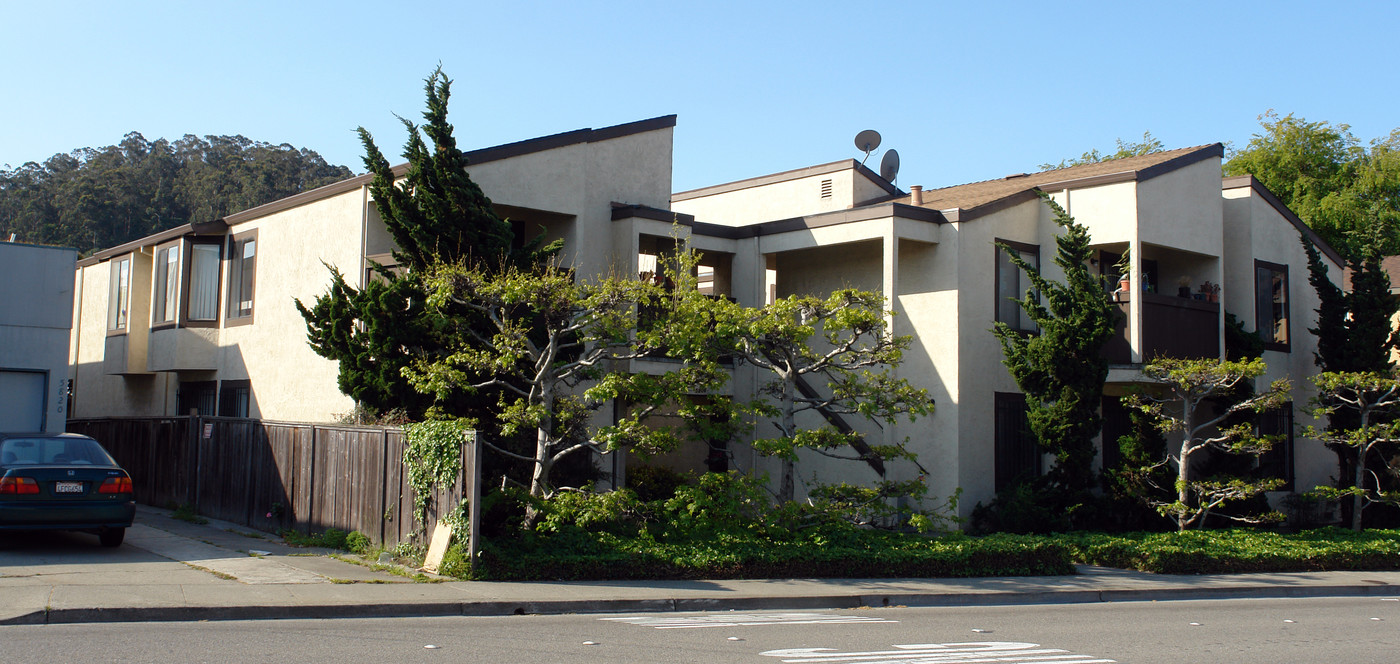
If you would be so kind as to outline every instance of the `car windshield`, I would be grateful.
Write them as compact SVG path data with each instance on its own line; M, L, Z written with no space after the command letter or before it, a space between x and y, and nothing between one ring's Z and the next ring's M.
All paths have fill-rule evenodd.
M0 441L0 465L44 465L48 464L71 465L98 465L105 466L116 465L112 458L95 441L84 438L59 438L13 438Z

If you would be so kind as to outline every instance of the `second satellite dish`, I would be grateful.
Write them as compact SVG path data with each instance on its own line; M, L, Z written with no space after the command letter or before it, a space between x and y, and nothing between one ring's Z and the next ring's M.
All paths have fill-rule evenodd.
M870 153L879 147L881 140L880 134L874 130L863 130L856 135L855 140L856 147L865 153L867 160ZM864 165L865 158L862 162Z
M882 178L893 184L898 174L900 166L900 161L899 156L896 150L890 149L884 155L881 161L880 169L879 173Z

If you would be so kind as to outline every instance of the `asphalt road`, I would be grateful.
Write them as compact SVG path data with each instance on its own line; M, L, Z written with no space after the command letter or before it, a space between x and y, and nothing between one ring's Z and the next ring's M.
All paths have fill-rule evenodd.
M1156 602L961 608L891 608L843 611L531 616L486 618L364 619L0 626L0 662L257 662L278 661L391 662L710 663L717 662L863 664L986 662L1126 662L1151 663L1214 662L1274 664L1300 662L1392 663L1400 660L1400 598L1325 598Z

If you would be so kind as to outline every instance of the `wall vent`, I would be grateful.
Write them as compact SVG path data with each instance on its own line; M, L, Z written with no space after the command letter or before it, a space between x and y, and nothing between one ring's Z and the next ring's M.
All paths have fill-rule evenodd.
M823 199L828 199L832 197L833 193L832 189L833 187L833 182L831 179L821 180L820 193L820 197Z

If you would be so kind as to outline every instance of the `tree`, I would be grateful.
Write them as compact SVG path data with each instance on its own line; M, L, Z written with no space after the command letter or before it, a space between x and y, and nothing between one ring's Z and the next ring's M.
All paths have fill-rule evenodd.
M674 428L647 425L646 420L679 394L705 392L727 378L716 364L686 364L663 375L625 374L610 364L663 351L655 345L656 335L634 336L641 312L661 305L668 293L649 280L608 278L584 281L554 263L536 268L507 265L493 272L478 266L438 263L432 267L425 282L429 308L440 313L453 325L455 342L443 356L417 359L406 373L413 386L426 393L442 395L460 389L491 391L497 398L498 435L505 438L529 431L535 438L534 454L519 454L482 439L490 449L532 465L529 493L534 498L547 498L554 490L550 472L561 459L587 450L598 453L628 448L661 451L673 448L680 439ZM589 423L594 409L611 399L621 399L633 407L622 414L616 424L598 427ZM476 318L444 315L454 309L475 312Z
M1332 426L1322 430L1310 425L1305 428L1305 435L1323 441L1331 447L1346 447L1353 450L1353 473L1349 487L1317 487L1317 492L1334 500L1351 496L1351 528L1358 533L1362 528L1362 512L1368 505L1379 502L1400 504L1400 491L1385 490L1379 475L1368 469L1367 457L1400 439L1400 423L1394 416L1394 409L1400 405L1400 382L1392 373L1360 372L1325 372L1311 378L1318 392L1313 401L1315 417L1331 416L1339 410L1351 411L1355 425L1349 428ZM1393 475L1400 469L1400 456L1382 465Z
M1327 375L1389 375L1393 367L1392 354L1400 344L1400 338L1392 327L1392 318L1400 308L1400 302L1390 292L1390 279L1381 266L1379 251L1373 246L1363 248L1363 258L1350 260L1352 291L1345 292L1331 281L1319 252L1304 236L1302 240L1308 258L1309 280L1319 298L1317 326L1308 330L1318 339L1313 361ZM1328 437L1320 439L1338 456L1337 487L1338 491L1359 490L1352 480L1367 461L1356 456L1363 447L1348 441L1344 432L1360 431L1361 427L1356 408L1327 408L1328 430L1338 432L1339 438ZM1383 411L1374 414L1386 420L1394 416ZM1350 505L1343 503L1344 516Z
M1064 272L1064 283L1051 281L1007 246L999 245L1013 263L1027 274L1033 287L1017 303L1039 328L1037 333L1027 334L999 321L993 329L1003 348L1005 365L1026 396L1030 426L1040 445L1055 455L1057 462L1048 477L1072 504L1094 487L1094 440L1103 426L1099 408L1109 365L1101 349L1113 337L1119 314L1100 276L1088 269L1091 253L1089 232L1046 195L1041 193L1063 231L1056 238L1057 250L1054 262Z
M725 301L716 302L718 344L770 377L759 389L768 400L747 404L755 413L776 419L777 437L760 438L752 443L759 452L783 460L778 495L780 501L795 499L795 465L800 449L830 457L876 463L895 458L914 459L901 445L870 445L840 417L853 414L878 425L895 423L903 415L912 420L933 411L927 392L894 375L911 338L889 334L882 295L845 288L824 298L813 296L791 296L756 309ZM797 416L810 410L826 418L833 424L813 429L798 428ZM911 491L913 486L885 484L884 491Z
M84 148L50 158L42 164L31 162L10 170L0 170L0 238L7 239L12 232L20 241L72 246L86 252L118 245L184 224L204 222L351 177L349 168L331 165L313 151L255 141L241 136L186 136L173 143L164 139L149 140L137 132L129 133L117 144L100 148Z
M1241 500L1275 488L1281 484L1281 480L1250 481L1231 477L1198 478L1195 470L1197 455L1211 450L1228 453L1258 455L1271 448L1272 440L1255 436L1251 423L1223 426L1236 415L1250 411L1261 412L1282 406L1287 401L1290 387L1286 379L1277 380L1266 390L1251 394L1238 388L1266 372L1264 361L1257 359L1241 362L1208 359L1192 360L1168 358L1155 360L1143 366L1143 375L1155 382L1154 388L1129 396L1128 405L1158 419L1160 430L1168 437L1167 456L1140 470L1142 477L1149 478L1154 470L1165 466L1176 470L1175 501L1169 502L1145 495L1144 499L1163 515L1175 520L1178 530L1203 526L1207 516L1228 502ZM1263 520L1257 517L1222 515L1232 520L1254 523ZM1228 398L1247 393L1245 398Z
M1253 136L1246 148L1233 154L1222 168L1227 175L1252 174L1326 241L1349 259L1360 258L1366 245L1376 245L1384 255L1400 253L1400 151L1400 130L1393 131L1388 138L1372 141L1369 151L1349 132L1349 125L1309 122L1292 114L1280 117L1272 109L1259 117L1262 131Z
M1160 140L1152 136L1149 131L1145 131L1141 142L1125 141L1121 138L1116 139L1117 150L1111 154L1105 155L1097 149L1091 149L1077 158L1063 160L1057 164L1049 163L1044 163L1039 166L1043 170L1053 170L1129 157L1146 155L1161 151L1165 148Z
M443 315L450 318L463 312L431 312L422 305L425 297L422 275L434 263L481 265L490 269L503 264L535 263L559 250L558 242L542 248L540 237L513 251L514 237L510 224L495 214L490 201L467 174L467 157L457 146L447 115L452 81L438 68L425 80L426 106L423 127L402 118L409 137L403 153L408 168L398 178L366 129L358 129L365 150L364 165L374 175L370 189L377 211L396 244L394 269L375 267L376 277L359 290L350 285L339 271L331 267L332 284L310 307L296 303L308 326L308 342L319 355L339 362L338 386L363 408L378 413L401 408L414 420L423 417L436 401L412 389L403 373L416 358L438 355L451 341L445 338ZM436 394L438 411L461 416L478 404L462 395Z

